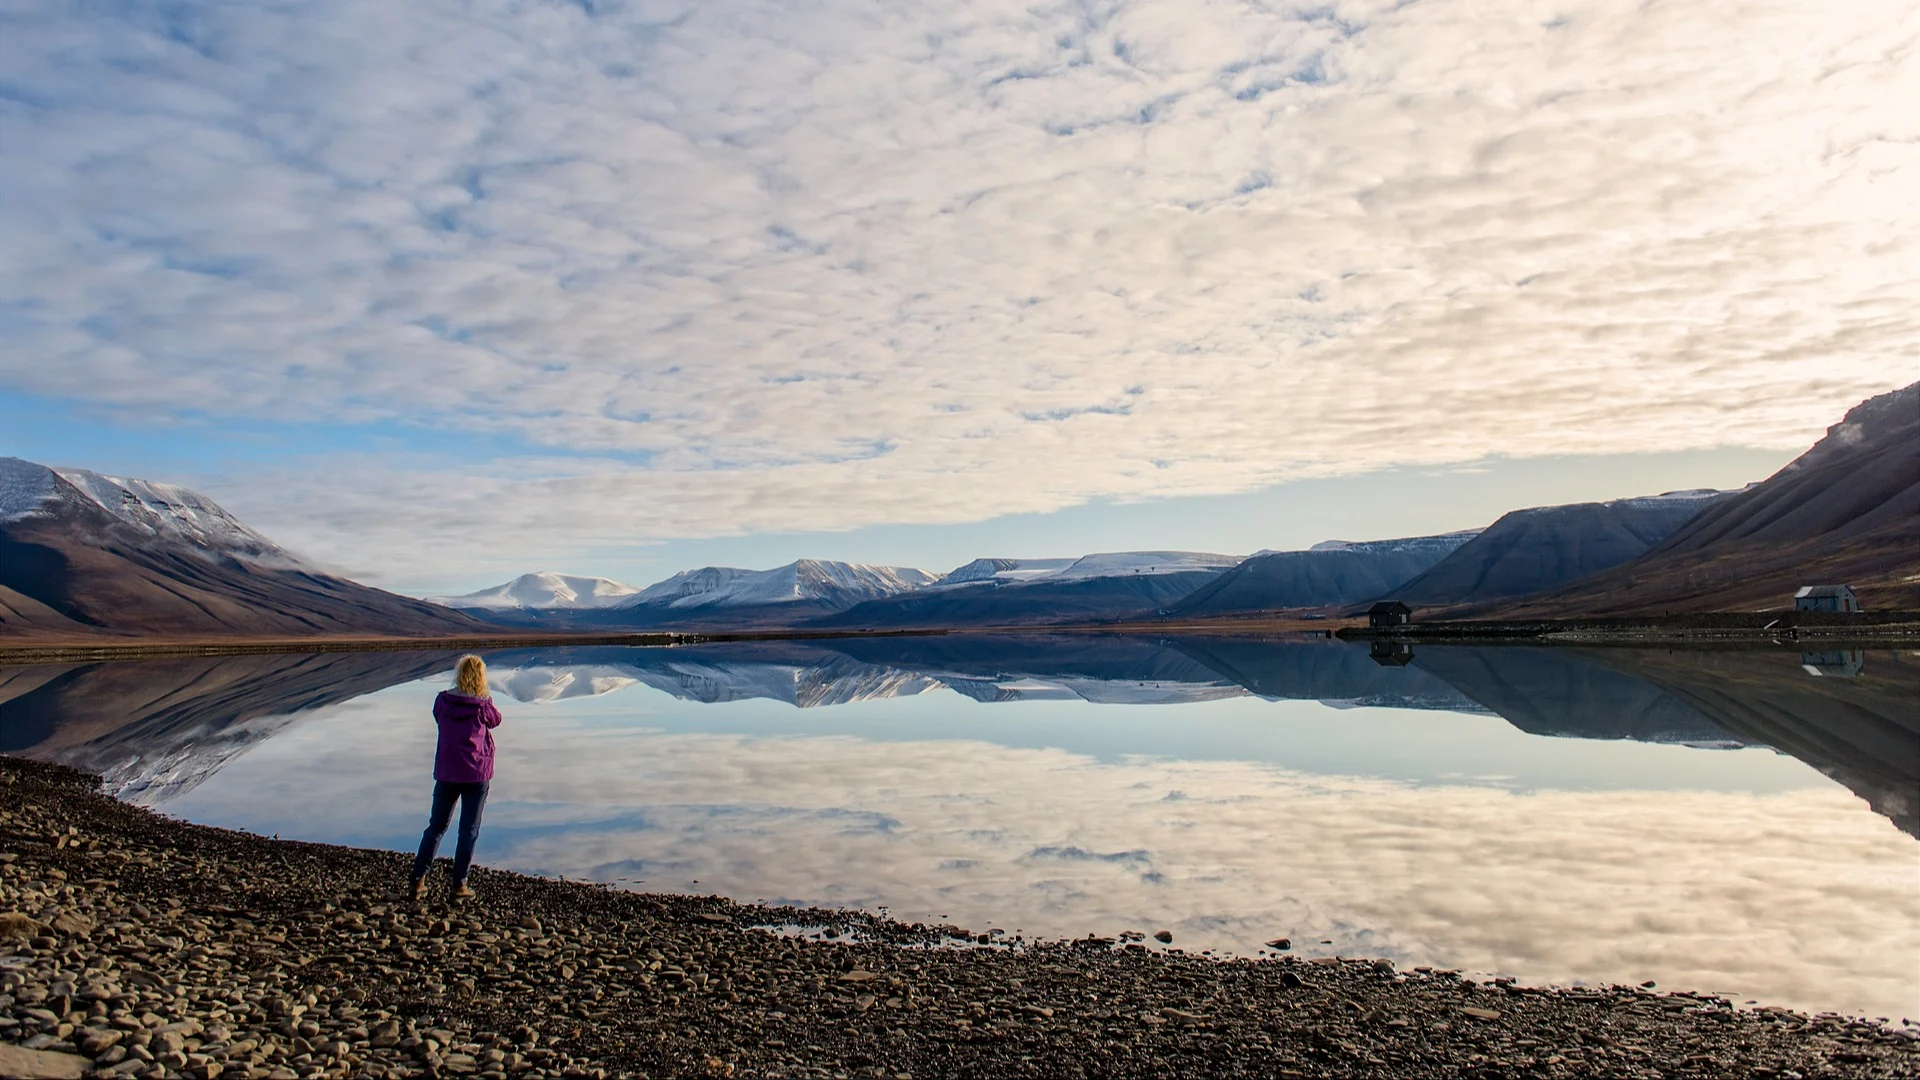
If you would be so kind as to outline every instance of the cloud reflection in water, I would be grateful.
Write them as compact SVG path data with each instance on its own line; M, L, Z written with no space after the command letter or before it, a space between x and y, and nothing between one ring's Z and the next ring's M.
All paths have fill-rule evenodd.
M1289 936L1307 952L1347 952L1559 982L1646 980L1810 1007L1910 1016L1920 990L1920 866L1911 839L1808 768L1805 785L1778 790L1523 790L1508 784L1430 783L1307 773L1262 762L1112 757L959 738L888 741L830 734L768 736L647 728L656 696L644 693L617 713L579 701L511 712L480 857L493 866L770 901L889 908L898 917L1055 936L1171 928L1179 946L1250 951L1274 936ZM262 744L165 809L184 817L307 838L409 848L423 814L433 730L420 720L434 687L409 685L337 706ZM1634 745L1637 755L1759 755L1801 768L1764 750L1716 751ZM303 790L298 805L261 804L260 791ZM1572 755L1595 744L1551 740ZM720 728L733 705L705 713Z

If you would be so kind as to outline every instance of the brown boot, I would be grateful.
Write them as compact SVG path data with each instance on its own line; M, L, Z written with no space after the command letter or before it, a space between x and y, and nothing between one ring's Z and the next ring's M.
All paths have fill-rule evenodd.
M424 897L425 889L425 883L424 878L412 878L407 889L407 896L411 901L418 902Z
M476 893L464 882L460 882L455 885L450 895L455 900L461 900L473 897Z

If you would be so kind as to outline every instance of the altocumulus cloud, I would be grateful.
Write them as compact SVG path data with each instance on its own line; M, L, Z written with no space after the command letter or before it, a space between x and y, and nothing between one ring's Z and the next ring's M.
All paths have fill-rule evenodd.
M1803 444L1848 403L1915 377L1920 285L1911 200L1920 179L1920 16L1910 4L1533 2L1315 3L499 3L67 4L26 0L0 15L1 386L157 417L284 419L500 433L527 451L453 460L423 453L305 463L233 479L236 505L323 558L412 569L419 523L489 520L488 550L516 554L658 537L972 519L1084 502L1241 490L1286 479L1503 455Z

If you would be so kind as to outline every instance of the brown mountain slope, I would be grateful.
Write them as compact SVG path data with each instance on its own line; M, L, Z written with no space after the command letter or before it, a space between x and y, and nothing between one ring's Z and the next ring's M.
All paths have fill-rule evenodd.
M8 627L17 632L33 631L40 634L79 635L88 633L90 628L64 616L46 605L0 584L0 634L6 634Z
M487 625L452 610L333 577L304 564L190 492L136 482L129 494L195 500L180 513L181 520L207 522L216 528L203 534L152 523L114 502L100 503L100 485L69 481L67 475L12 459L0 459L16 482L24 476L37 486L30 505L0 520L0 638L71 636L77 633L216 636L439 635L483 633Z
M1920 610L1920 382L1857 405L1811 449L1765 481L1706 510L1639 559L1557 590L1528 596L1488 614L1516 618L1791 608L1794 589L1803 584L1851 583L1868 609Z

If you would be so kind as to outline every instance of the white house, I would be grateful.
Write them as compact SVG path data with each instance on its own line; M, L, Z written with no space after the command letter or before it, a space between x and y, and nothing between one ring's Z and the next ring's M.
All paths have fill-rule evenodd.
M1795 593L1795 609L1799 611L1848 612L1856 613L1862 610L1855 594L1850 585L1813 585L1803 586Z

